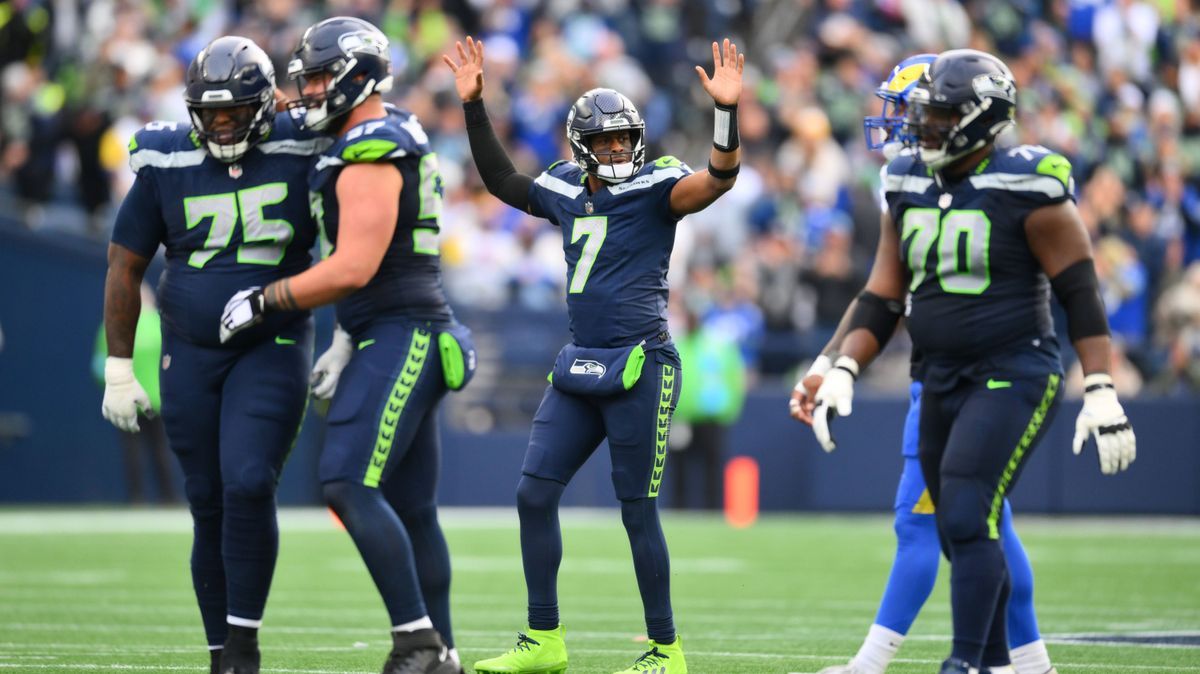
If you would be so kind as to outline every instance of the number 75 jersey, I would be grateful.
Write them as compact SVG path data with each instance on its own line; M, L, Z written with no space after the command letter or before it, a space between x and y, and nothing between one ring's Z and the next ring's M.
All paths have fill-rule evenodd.
M1033 210L1073 199L1070 162L1040 146L1021 146L1011 149L997 149L967 176L952 184L931 173L915 155L906 153L891 161L883 175L886 205L899 234L901 260L911 274L908 328L915 347L931 367L986 363L1013 374L1040 373L1061 368L1049 304L1049 283L1026 241L1025 220Z
M316 229L309 212L307 176L311 161L331 141L298 131L288 114L278 114L271 134L247 152L237 163L221 163L203 149L187 123L153 122L137 132L130 143L130 164L137 176L117 215L112 241L146 258L153 257L160 243L166 248L166 269L159 284L158 298L165 328L191 342L207 346L219 346L219 322L225 303L237 291L298 273L309 267ZM281 327L290 321L303 320L308 312L283 312L268 316L265 323L235 337L230 346L244 346L278 334Z

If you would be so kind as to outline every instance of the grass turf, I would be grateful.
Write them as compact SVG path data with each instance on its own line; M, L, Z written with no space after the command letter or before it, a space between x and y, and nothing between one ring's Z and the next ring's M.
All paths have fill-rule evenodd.
M0 511L0 672L206 672L207 656L189 577L190 520L183 510L7 510ZM748 530L731 530L718 517L664 513L664 524L672 554L672 589L676 619L693 674L812 672L845 661L855 652L873 617L891 560L894 543L889 518L846 516L768 516ZM1200 520L1041 519L1025 517L1017 524L1035 567L1040 624L1059 672L1200 672ZM281 552L262 636L264 672L377 672L390 645L385 612L349 538L321 510L285 510L281 515ZM640 602L618 511L564 512L564 558L559 589L572 673L610 673L627 666L645 648ZM446 511L442 515L454 563L453 616L459 650L466 664L507 650L524 624L524 589L514 511ZM890 672L932 672L948 651L950 627L945 563L937 587ZM1176 644L1104 642L1105 637L1166 637ZM1081 641L1100 634L1101 643Z

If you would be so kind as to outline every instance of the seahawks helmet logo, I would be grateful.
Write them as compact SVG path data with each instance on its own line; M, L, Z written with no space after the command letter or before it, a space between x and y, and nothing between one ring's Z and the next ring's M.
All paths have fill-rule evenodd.
M387 57L388 45L386 39L381 35L365 31L342 34L338 39L338 45L344 54L365 53L383 57Z
M973 90L980 99L991 98L998 98L1015 104L1015 85L1010 78L998 73L987 73L976 76L972 82Z
M571 366L569 371L571 374L588 375L599 377L603 376L606 371L605 365L597 361L581 359L575 359Z

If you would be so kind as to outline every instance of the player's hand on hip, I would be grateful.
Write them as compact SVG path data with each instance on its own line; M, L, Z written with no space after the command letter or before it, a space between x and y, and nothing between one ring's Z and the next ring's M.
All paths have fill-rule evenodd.
M255 286L235 293L225 305L220 326L220 340L223 344L238 333L262 322L265 309L265 300L263 292L260 287Z
M131 358L107 357L105 363L104 375L105 379L105 388L102 406L102 416L121 430L132 433L140 430L138 419L139 412L149 417L154 415L148 394L135 378Z
M1077 419L1072 451L1077 455L1081 453L1090 436L1095 438L1102 474L1111 475L1127 469L1136 457L1136 440L1133 430L1117 397L1111 378L1108 374L1093 374L1085 377L1083 407Z
M349 334L339 326L335 329L332 342L329 347L317 360L313 368L310 381L313 396L319 399L326 400L331 399L335 393L340 376L353 354L353 345Z
M822 448L828 453L836 449L836 442L832 436L831 425L834 418L849 416L852 411L853 387L859 372L859 366L855 360L847 356L842 356L834 364L833 368L826 373L814 398L815 408L812 413L814 434Z
M811 426L813 422L814 398L822 383L825 375L833 366L832 361L826 356L822 354L816 358L806 373L794 388L789 403L789 413L792 418Z
M456 42L456 47L460 63L456 63L449 55L443 55L442 59L450 68L454 74L456 89L462 101L467 102L480 99L484 85L483 70L484 51L483 42L474 40L471 36L467 36L465 45L461 42Z
M726 38L720 46L717 42L712 43L714 74L710 79L702 66L695 66L703 87L716 103L724 105L733 106L739 102L742 86L742 75L744 67L745 55L738 53L736 45Z

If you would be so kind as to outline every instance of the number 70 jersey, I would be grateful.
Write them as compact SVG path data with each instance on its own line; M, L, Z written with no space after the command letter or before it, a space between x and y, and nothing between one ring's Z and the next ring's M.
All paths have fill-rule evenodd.
M1025 220L1033 210L1073 199L1070 162L1040 146L1021 146L1011 149L997 149L967 176L951 184L932 174L914 154L904 153L888 164L883 175L886 206L899 235L901 260L911 274L908 328L916 350L935 364L990 362L1014 375L1013 370L1059 368L1056 339L1049 309L1049 283L1026 240Z

